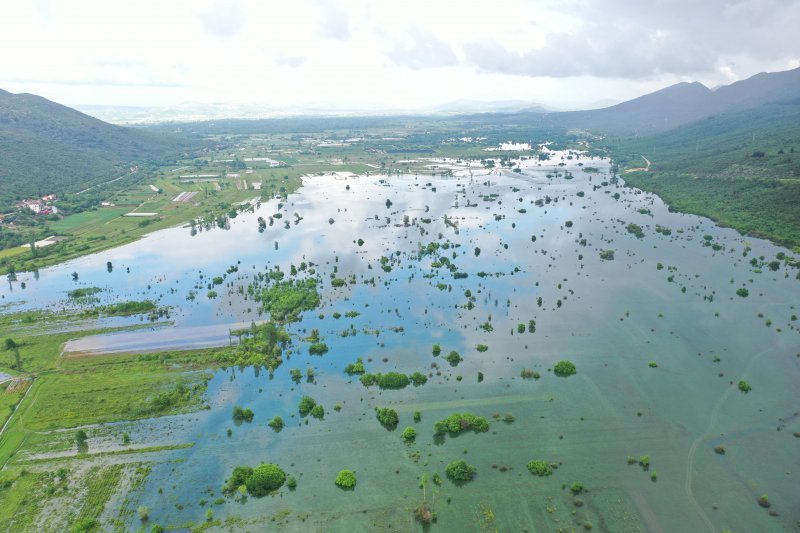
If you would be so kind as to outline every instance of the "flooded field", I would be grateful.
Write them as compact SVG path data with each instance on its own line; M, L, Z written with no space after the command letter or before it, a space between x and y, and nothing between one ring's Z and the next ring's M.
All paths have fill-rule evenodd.
M105 457L106 463L150 461L151 472L130 494L113 499L105 515L146 505L151 522L171 526L204 522L208 510L227 528L257 530L271 526L295 531L414 530L414 510L425 500L437 517L433 527L449 531L793 531L800 521L800 401L800 336L796 327L800 292L796 268L767 265L785 250L694 216L671 213L657 197L627 188L610 175L607 161L554 152L550 162L521 161L519 173L445 161L453 175L310 176L283 204L274 199L230 220L230 228L181 227L156 232L134 243L19 277L0 291L6 310L71 307L66 292L81 287L99 287L99 303L149 299L169 308L172 325L84 338L66 349L84 354L186 348L237 343L233 330L267 319L247 291L256 276L279 271L317 280L320 305L285 327L293 338L281 365L274 368L232 367L214 371L203 400L210 408L189 414L119 424L108 431L126 431L135 445L181 447L142 457L132 454ZM235 466L278 463L298 484L262 498L222 495L221 489ZM343 369L361 358L367 373L423 373L428 382L394 391L367 385ZM454 413L471 413L488 419L489 431L437 436L434 423ZM446 465L462 458L476 469L473 481L456 484L445 476ZM324 418L299 416L298 403L306 395L325 407ZM355 471L358 485L350 492L333 484L342 469ZM376 419L376 407L397 411L397 429L388 430ZM533 459L552 464L552 475L533 476L526 466ZM559 378L552 370L561 359L575 363L576 374ZM232 420L234 405L253 409L252 423ZM322 355L309 354L314 329L328 348ZM286 423L279 432L266 425L276 415ZM400 433L410 425L417 437L405 442ZM129 514L125 528L137 529L140 518ZM114 319L114 323L139 323L140 318ZM769 509L757 501L768 494Z

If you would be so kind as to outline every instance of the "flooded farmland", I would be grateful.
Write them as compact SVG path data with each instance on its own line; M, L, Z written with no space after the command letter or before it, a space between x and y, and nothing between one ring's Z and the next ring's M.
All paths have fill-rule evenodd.
M177 447L146 456L110 455L105 462L150 462L149 475L124 498L113 499L105 514L116 517L121 507L147 506L151 521L175 526L202 521L208 507L224 525L244 529L407 531L419 527L413 513L424 499L437 517L435 526L450 531L569 531L582 528L609 531L789 531L798 524L800 346L796 318L800 294L796 268L767 266L783 249L695 216L671 213L658 197L623 186L604 160L553 153L562 166L523 160L518 173L452 162L450 175L309 176L285 201L272 200L230 220L227 228L180 227L156 232L135 243L33 273L20 273L0 294L10 310L69 307L68 290L97 286L100 303L148 298L170 309L170 324L83 338L67 351L86 353L141 352L237 343L233 330L268 319L247 290L258 276L278 271L317 280L320 304L286 327L292 339L280 365L272 369L235 366L214 371L203 399L208 408L189 414L120 423L134 443ZM262 498L223 495L220 490L236 465L279 464L298 484ZM369 386L343 369L360 358L367 373L422 373L428 381L395 390ZM471 413L488 419L489 431L442 436L433 425L454 413ZM473 481L455 484L444 475L448 464L462 459L476 469ZM322 418L300 416L297 403L307 395L326 408ZM375 418L377 408L394 408L400 423L389 431ZM352 470L359 481L351 492L333 484L342 469ZM540 459L553 467L550 476L534 476L526 465ZM561 359L573 362L577 373L561 378L552 370ZM234 405L254 411L252 422L232 420ZM309 353L315 336L328 347L320 356ZM266 425L276 415L286 423L279 432ZM404 440L400 433L410 425L417 437ZM131 514L125 526L135 530L140 520ZM770 508L758 504L762 494L769 494ZM136 317L113 323L139 323Z

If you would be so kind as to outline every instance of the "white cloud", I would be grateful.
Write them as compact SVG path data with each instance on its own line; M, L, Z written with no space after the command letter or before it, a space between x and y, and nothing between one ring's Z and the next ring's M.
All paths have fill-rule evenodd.
M452 47L438 38L433 33L425 32L412 28L399 37L387 54L390 59L398 66L405 66L413 69L434 68L446 66L453 66L458 64L458 59Z
M142 0L126 3L80 0L64 2L8 2L0 26L0 87L17 92L33 92L69 104L170 105L185 102L263 102L285 107L324 106L400 109L431 106L453 100L525 100L565 107L604 98L625 99L679 81L697 79L710 85L730 82L764 70L779 70L799 64L800 42L794 38L794 22L800 19L800 3L796 0L741 0L737 2L683 0L655 3L632 0L595 1L579 0L503 0L453 3L445 0L294 0L264 2L259 0Z
M197 15L201 21L204 29L208 34L222 38L229 38L238 34L244 26L246 21L246 16L242 8L238 4L232 3L224 3L220 2L213 5L207 10L202 12Z

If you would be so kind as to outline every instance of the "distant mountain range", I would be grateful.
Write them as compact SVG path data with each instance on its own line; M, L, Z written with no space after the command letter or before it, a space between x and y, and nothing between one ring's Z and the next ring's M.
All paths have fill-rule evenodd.
M107 180L129 171L130 166L147 162L162 162L192 149L194 141L169 134L176 130L188 131L193 128L160 127L144 129L112 125L75 110L31 94L12 94L0 89L0 210L17 199L28 196L39 196L53 192L74 192ZM438 109L438 117L416 116L421 120L461 119L464 123L523 124L552 130L573 128L617 138L648 135L673 129L710 116L752 109L775 103L800 102L800 68L789 71L759 74L747 79L712 90L699 83L680 83L629 101L600 109L556 113L531 102L516 101L500 102L490 108L481 108L478 102L458 102ZM254 129L264 132L281 130L300 131L320 122L306 117L294 116L260 121L222 120L196 125L206 132L247 132ZM323 127L365 128L388 120L387 113L382 116L328 116L329 123ZM221 115L232 114L234 109L221 104L213 110ZM455 109L474 108L482 113L453 115ZM127 108L129 117L143 112L142 108ZM254 111L246 106L235 111ZM188 114L204 112L199 107Z
M290 119L309 116L320 117L355 117L440 115L451 116L469 113L507 113L530 112L545 113L559 111L534 101L513 100L488 102L476 100L459 100L451 102L413 109L374 107L349 108L333 103L320 102L297 109L288 109L255 102L237 103L200 103L188 102L183 104L163 107L93 105L80 105L75 107L86 113L112 123L124 125L148 125L168 122L185 123L224 120L271 120ZM591 108L601 107L598 102L586 107Z
M800 68L792 70L772 73L761 73L744 80L712 90L700 83L679 83L629 101L598 110L569 112L554 114L553 120L566 126L620 135L657 133L713 115L749 109L771 103L791 102L800 99Z

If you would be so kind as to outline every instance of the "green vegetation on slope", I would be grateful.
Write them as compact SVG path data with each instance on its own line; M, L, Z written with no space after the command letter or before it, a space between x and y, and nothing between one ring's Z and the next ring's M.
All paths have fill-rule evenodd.
M76 193L94 185L128 174L136 174L135 165L174 158L192 145L185 140L174 136L112 125L38 96L27 94L13 94L0 90L0 193L0 211L4 212L12 202L28 197L40 197L47 194Z
M765 238L800 251L800 212L797 207L800 203L800 181L781 181L770 179L725 179L684 175L671 175L667 176L650 173L638 173L624 177L628 184L657 194L674 210L698 214L709 217L722 225L732 227L741 233Z
M786 103L766 106L742 112L713 116L659 135L613 142L608 144L620 167L640 167L644 165L642 155L652 162L649 171L625 173L624 179L627 184L658 194L674 210L704 215L743 233L763 237L796 249L800 246L800 155L800 103Z

